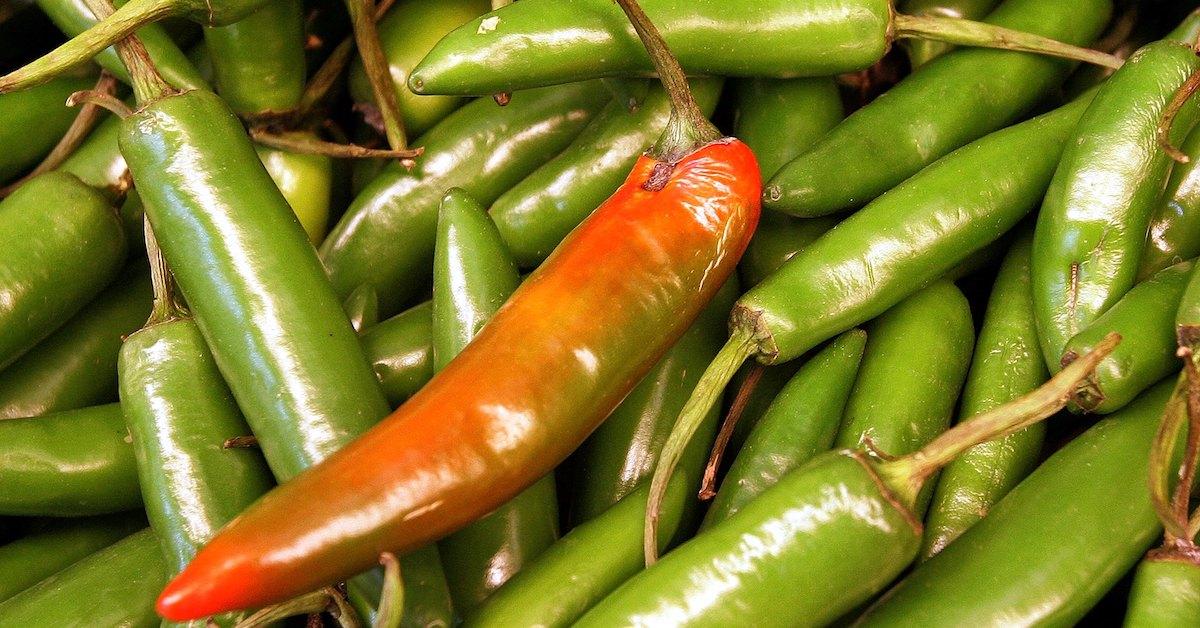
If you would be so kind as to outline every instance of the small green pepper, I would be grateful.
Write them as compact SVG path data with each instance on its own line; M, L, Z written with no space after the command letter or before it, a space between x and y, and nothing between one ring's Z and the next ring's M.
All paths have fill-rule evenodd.
M33 532L19 539L0 546L0 603L8 599L45 578L65 568L79 560L116 542L128 535L145 527L144 517L139 513L123 513L79 519L60 519L50 520L36 527Z

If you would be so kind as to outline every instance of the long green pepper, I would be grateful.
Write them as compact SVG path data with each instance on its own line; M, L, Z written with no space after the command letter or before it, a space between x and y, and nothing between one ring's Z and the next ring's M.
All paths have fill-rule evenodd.
M81 559L118 541L130 534L144 528L145 522L140 513L123 513L114 515L75 519L64 519L45 522L28 535L0 546L0 603Z
M62 76L40 86L19 92L0 95L0 119L5 121L0 127L0 184L7 182L33 166L51 150L67 130L76 116L76 111L66 106L65 101L74 92L91 88L96 80L88 74L77 76Z

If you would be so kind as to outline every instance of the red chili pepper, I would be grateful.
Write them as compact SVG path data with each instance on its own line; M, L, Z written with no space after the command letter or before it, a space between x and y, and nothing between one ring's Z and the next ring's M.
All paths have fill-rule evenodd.
M732 272L758 221L761 182L755 157L743 142L719 135L694 105L682 74L631 0L622 0L654 55L675 107L671 125L651 154L640 159L623 186L591 215L514 294L473 342L404 406L348 447L268 494L222 531L162 593L157 610L170 620L184 620L276 602L354 574L375 564L381 551L404 552L450 534L513 497L564 460L611 411L659 357L683 333Z

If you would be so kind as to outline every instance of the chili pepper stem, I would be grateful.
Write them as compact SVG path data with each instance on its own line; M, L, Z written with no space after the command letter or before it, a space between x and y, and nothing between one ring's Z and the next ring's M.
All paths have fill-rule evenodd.
M1181 526L1186 527L1188 519L1189 500L1196 475L1197 456L1200 455L1200 373L1195 362L1190 355L1184 361L1184 371L1186 382L1186 420L1187 432L1184 456L1179 474L1179 482L1176 488L1173 503L1175 515ZM1185 537L1190 544L1193 540L1191 534Z
M691 396L682 409L663 448L651 479L644 530L644 553L646 566L654 564L658 556L658 521L669 482L686 446L725 387L742 364L756 352L758 346L751 332L735 330L726 344L713 359L697 384Z
M149 261L154 298L152 311L147 326L172 320L186 315L186 311L177 299L172 275L164 256L159 248L151 225L148 217L143 217L145 246Z
M661 34L635 0L616 0L633 26L647 51L671 103L671 113L666 129L649 152L651 156L663 162L674 163L700 146L721 138L722 134L709 122L692 95L683 70L668 48Z
M335 614L342 626L358 626L359 622L352 609L343 601L340 593L332 587L326 588L303 595L281 603L264 608L237 623L234 628L254 628L265 626L288 617L315 613L330 612Z
M1119 68L1124 62L1114 55L1090 49L1071 45L1049 38L982 22L957 18L927 15L918 16L895 14L893 20L894 28L893 33L894 39L915 38L940 41L957 45L1034 53L1089 63L1113 69Z
M350 15L356 44L377 105L382 117L386 137L391 148L395 150L403 150L407 148L407 141L402 117L400 113L398 99L392 84L387 60L382 50L376 25L375 8L373 0L346 0L345 4Z
M399 628L403 617L404 601L404 591L399 562L395 555L389 552L385 552L380 555L380 562L384 569L384 579L379 606L378 606L376 619L373 623L373 628Z
M878 471L883 482L894 491L898 500L910 508L914 508L923 485L931 476L967 450L981 443L1011 434L1036 423L1060 410L1067 404L1080 381L1091 373L1102 360L1112 352L1120 341L1119 334L1110 333L1091 351L1070 364L1038 389L1018 399L959 423L913 454L878 464Z
M1180 519L1174 507L1170 487L1170 480L1175 474L1170 464L1177 446L1180 429L1186 419L1186 405L1185 398L1188 386L1186 373L1181 372L1164 410L1163 418L1158 427L1151 449L1148 468L1151 501L1158 517L1164 526L1166 545L1171 545L1175 540L1187 538L1184 519Z
M115 43L116 48L121 60L130 73L132 86L136 101L141 105L178 92L169 85L157 71L147 51L136 34L131 31ZM84 4L90 9L101 24L111 20L116 16L111 0L84 0Z
M121 100L110 94L93 90L80 90L72 94L66 101L67 106L77 106L81 103L102 108L116 115L120 118L125 118L134 112Z
M397 150L374 149L354 144L347 144L324 141L310 137L273 133L264 128L250 128L249 135L256 142L270 147L297 153L321 155L330 157L355 159L362 158L388 158L397 159L408 164L424 152L422 148Z
M1194 72L1178 89L1162 114L1156 133L1159 146L1175 161L1179 163L1189 163L1190 158L1175 146L1170 137L1174 121L1178 113L1195 92L1200 88L1200 72Z
M140 27L173 15L178 4L178 0L131 0L87 30L64 43L53 51L18 69L0 78L0 93L24 89L44 83L72 67L87 62L107 47L132 34Z
M716 478L725 450L741 417L753 391L756 387L764 372L765 367L760 364L756 364L740 387L720 429L705 467L698 497L702 500L708 500L714 498L717 492Z

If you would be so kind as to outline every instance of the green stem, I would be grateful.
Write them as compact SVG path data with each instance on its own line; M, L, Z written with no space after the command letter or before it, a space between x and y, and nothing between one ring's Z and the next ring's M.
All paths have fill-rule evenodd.
M1197 471L1197 457L1200 453L1200 371L1197 367L1196 361L1190 357L1184 360L1184 371L1186 382L1186 419L1187 431L1184 455L1179 472L1179 482L1175 490L1173 505L1176 519L1182 527L1186 528L1188 524L1189 502ZM1190 544L1194 539L1189 535L1184 539Z
M143 218L145 246L150 265L150 270L154 297L152 310L147 326L172 320L186 316L186 309L178 302L173 276L159 247L148 217Z
M384 578L380 602L377 611L376 619L373 624L373 628L399 628L403 619L404 601L404 591L399 562L393 554L386 552L380 555L380 562L384 568Z
M1175 161L1179 163L1187 163L1191 160L1187 155L1175 147L1171 139L1171 133L1174 121L1178 113L1200 86L1200 72L1193 72L1175 93L1163 113L1157 128L1157 140L1160 147Z
M1017 432L1046 418L1062 409L1070 400L1077 385L1093 371L1099 363L1114 350L1120 340L1119 334L1110 333L1090 352L1077 359L1036 390L1013 401L965 420L939 436L915 453L894 460L878 463L879 476L894 492L898 501L914 509L920 490L930 477L967 450L979 444Z
M1112 55L1091 49L1076 46L1038 35L981 22L957 18L926 15L918 16L895 14L894 21L894 39L919 38L944 42L958 45L1034 53L1089 63L1115 69L1123 64L1122 60Z
M698 496L700 500L710 500L717 494L716 475L720 468L724 453L732 437L735 428L742 416L752 394L765 370L764 365L756 364L742 383L721 426L711 450L709 458L705 467Z
M1176 471L1171 465L1177 446L1180 431L1186 420L1187 374L1180 373L1171 396L1168 401L1151 447L1148 466L1150 497L1156 513L1165 530L1166 544L1170 545L1177 540L1186 538L1186 522L1178 517L1171 494L1171 480Z
M671 104L671 113L667 127L649 153L658 160L669 163L674 163L700 146L721 138L722 134L708 120L694 99L682 68L670 51L661 34L645 14L636 0L616 0L626 15L642 42L666 91Z
M81 90L71 94L66 101L67 106L77 106L81 103L105 109L123 119L133 113L126 103L110 94L93 90Z
M362 158L391 158L408 162L424 153L424 148L397 150L372 149L354 144L344 144L325 141L304 135L286 134L277 134L258 127L250 129L249 134L253 140L263 145L295 153L322 155L337 158L357 159Z
M350 61L354 50L354 37L350 36L342 40L333 50L306 85L296 112L297 121L304 119L321 103L325 100ZM396 1L394 0L384 0L375 7L374 19L377 23Z
M178 92L160 76L141 40L132 31L115 43L117 52L130 74L136 103L145 104ZM85 5L92 11L99 25L112 20L115 15L112 0L83 0Z
M345 0L351 18L355 39L361 60L383 120L385 132L389 145L396 150L403 150L407 148L407 142L397 96L392 82L387 60L382 50L375 22L375 9L373 0Z
M176 14L178 2L174 0L132 0L119 9L79 35L69 40L49 53L13 72L0 78L0 93L28 88L49 81L72 67L89 61L106 48L129 36L142 26Z
M255 628L268 625L288 617L326 612L333 612L343 626L358 626L357 620L349 606L342 601L341 594L331 587L327 587L321 590L299 596L284 602L264 608L237 623L234 628Z
M647 567L657 561L658 552L658 521L669 482L684 450L723 390L741 365L756 352L757 344L751 332L735 330L726 344L713 359L697 384L691 396L683 407L661 452L651 480L644 529L644 554Z

